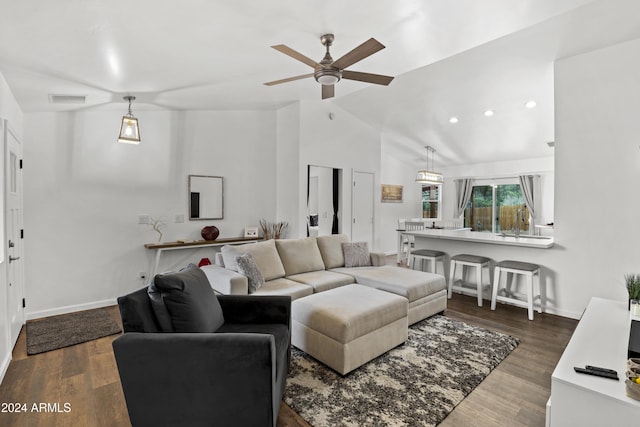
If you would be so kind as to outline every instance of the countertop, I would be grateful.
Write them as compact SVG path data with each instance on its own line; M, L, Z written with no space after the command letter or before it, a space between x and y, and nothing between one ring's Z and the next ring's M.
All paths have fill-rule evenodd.
M553 237L541 236L530 236L522 235L519 237L504 236L491 233L483 232L475 232L468 229L447 230L439 229L428 229L416 231L397 230L398 232L407 235L411 235L417 238L430 238L454 240L504 245L517 246L544 249L551 248L554 243Z

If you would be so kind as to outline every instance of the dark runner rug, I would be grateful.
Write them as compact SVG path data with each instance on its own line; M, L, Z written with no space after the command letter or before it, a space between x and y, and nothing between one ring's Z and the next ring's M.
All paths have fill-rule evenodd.
M106 308L101 308L28 321L26 327L27 354L32 355L78 344L121 332L121 327L113 320Z
M291 408L314 427L357 426L436 426L520 343L517 338L473 326L442 316L438 315L417 323L409 328L409 337L405 344L395 348L343 377L298 349L293 347L291 371L286 384L285 401Z

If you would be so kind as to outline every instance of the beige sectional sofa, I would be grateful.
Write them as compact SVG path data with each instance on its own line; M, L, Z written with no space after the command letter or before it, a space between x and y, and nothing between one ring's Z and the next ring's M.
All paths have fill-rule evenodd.
M241 254L250 253L265 280L264 285L255 291L252 295L289 295L293 300L346 285L355 283L403 296L408 299L408 322L411 324L445 310L447 301L445 278L440 275L393 266L386 265L386 258L384 254L370 253L370 266L346 267L343 243L349 244L349 238L344 234L297 239L271 240L242 245L223 247L221 253L216 254L216 265L202 267L215 291L224 294L247 294L249 289L247 277L237 272L236 258Z

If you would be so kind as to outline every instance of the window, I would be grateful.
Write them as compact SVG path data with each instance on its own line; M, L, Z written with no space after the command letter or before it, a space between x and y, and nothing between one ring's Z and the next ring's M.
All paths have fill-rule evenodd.
M523 219L520 225L521 232L527 233L529 229L529 213L524 201L520 185L516 183L505 183L497 184L474 185L471 198L464 213L464 227L470 227L473 231L500 233L505 232L512 232L516 226L516 218L518 210L523 209Z
M422 218L436 219L440 219L441 191L441 185L422 185Z

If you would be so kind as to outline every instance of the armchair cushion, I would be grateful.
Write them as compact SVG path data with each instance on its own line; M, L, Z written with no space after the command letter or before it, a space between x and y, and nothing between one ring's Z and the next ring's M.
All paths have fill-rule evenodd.
M170 316L172 325L175 332L214 332L225 322L222 309L206 276L199 268L192 268L176 273L156 275L154 279L155 286L159 289Z
M163 299L162 294L155 284L155 280L152 280L149 284L147 291L152 308L161 331L164 332L174 332L173 326L171 322L171 318Z

